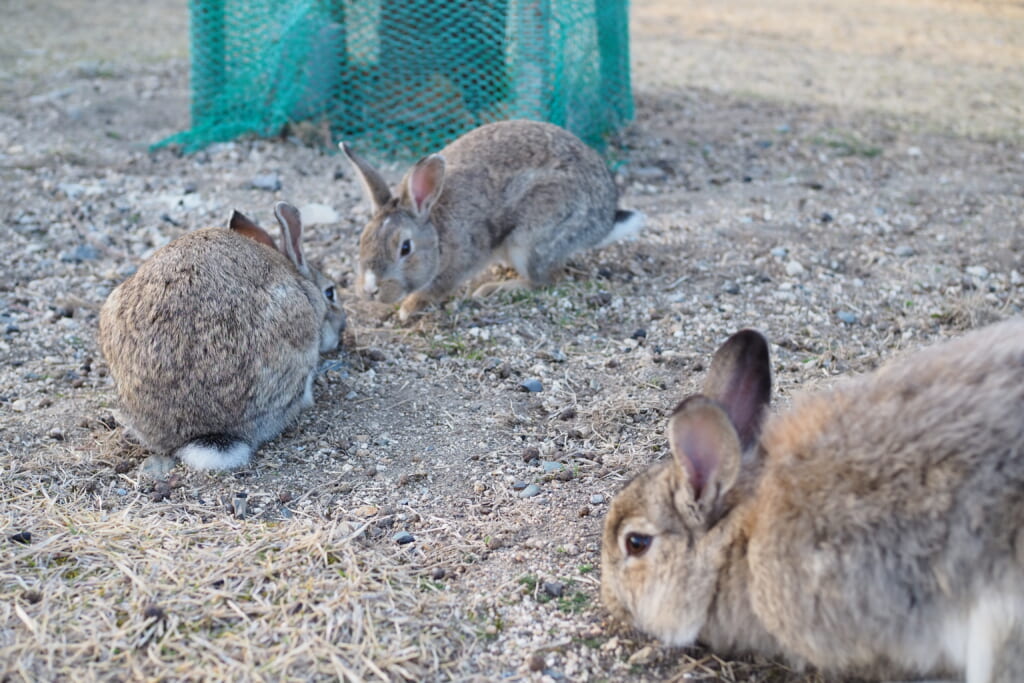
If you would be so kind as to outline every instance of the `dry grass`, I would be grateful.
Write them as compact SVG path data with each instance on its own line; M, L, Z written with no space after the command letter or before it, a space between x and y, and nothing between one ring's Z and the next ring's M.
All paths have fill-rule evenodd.
M278 522L238 519L203 508L154 504L139 493L121 509L109 512L94 504L91 494L73 490L81 482L74 472L59 470L57 475L24 469L4 472L0 485L6 513L0 524L5 546L0 559L0 680L150 680L156 678L182 680L421 680L441 677L473 647L478 637L451 594L429 579L429 561L400 546L389 552L358 547L368 522L357 519L316 519L298 516ZM30 543L13 542L8 538L27 529L33 535Z

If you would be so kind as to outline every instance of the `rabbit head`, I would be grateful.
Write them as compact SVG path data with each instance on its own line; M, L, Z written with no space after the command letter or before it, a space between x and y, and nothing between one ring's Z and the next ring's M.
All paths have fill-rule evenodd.
M281 234L281 246L276 245L272 237L262 228L246 216L236 210L231 217L229 227L236 232L279 251L288 258L302 277L313 283L320 294L320 298L312 298L311 303L318 314L322 316L319 350L323 353L336 349L340 341L340 335L346 325L346 317L336 290L335 283L309 264L302 251L302 226L300 212L293 206L285 202L277 202L274 207L275 216L280 226Z
M440 267L440 239L430 215L444 187L445 159L436 153L417 162L401 182L398 197L393 196L383 178L346 144L341 142L341 148L355 168L373 209L373 215L361 234L359 264L356 287L359 296L391 304L428 285L436 276Z
M672 456L633 479L613 500L606 519L602 551L602 599L612 613L674 646L692 645L705 624L731 537L726 514L735 501L734 491L742 486L740 466L745 454L756 450L761 425L768 408L771 384L767 341L754 330L744 330L731 337L715 354L702 394L691 396L678 404L667 425Z

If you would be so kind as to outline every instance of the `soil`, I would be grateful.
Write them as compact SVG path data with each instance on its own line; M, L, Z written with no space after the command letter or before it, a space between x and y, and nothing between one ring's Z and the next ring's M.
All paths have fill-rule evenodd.
M804 680L802 676L765 662L723 662L701 651L670 650L610 620L598 600L600 533L608 501L631 476L666 453L664 419L678 400L698 387L710 355L731 331L754 325L770 338L778 400L783 406L796 388L871 369L890 356L1022 312L1024 281L1024 5L1010 2L911 0L881 3L636 0L631 8L636 120L614 142L611 155L624 206L645 211L650 223L638 239L577 257L557 287L478 300L464 294L404 326L391 308L354 299L357 246L369 208L344 158L290 138L225 142L188 156L148 146L188 125L187 6L183 0L122 4L44 0L8 8L0 34L0 241L5 259L0 295L0 477L33 492L0 521L5 536L47 524L42 501L67 498L68 511L174 506L204 519L233 518L235 494L247 493L247 521L255 529L297 516L364 520L363 553L392 552L401 531L414 537L401 551L480 627L482 638L428 674L433 679L647 680L718 677L735 680ZM240 471L212 474L176 469L171 490L138 471L146 453L122 432L113 387L95 342L97 312L106 295L156 248L194 228L224 224L235 207L269 226L278 199L337 217L308 227L306 252L340 283L350 321L342 350L325 356L314 407ZM253 178L277 174L279 190L254 189ZM1 611L0 630L22 628L15 616ZM405 170L397 165L383 169L392 181ZM525 380L538 380L542 392L524 391Z

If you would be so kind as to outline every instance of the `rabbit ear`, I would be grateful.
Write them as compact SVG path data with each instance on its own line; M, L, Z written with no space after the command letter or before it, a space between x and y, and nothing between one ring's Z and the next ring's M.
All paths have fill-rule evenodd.
M276 250L277 247L272 238L268 233L239 211L235 210L232 214L229 224L230 229L246 237L255 241L266 245Z
M741 448L745 451L758 441L762 424L770 402L771 386L771 374L768 343L762 334L752 329L744 329L731 336L716 352L711 362L710 369L704 384L704 394L714 399L723 406L739 437Z
M739 471L742 452L738 435L729 417L716 402L702 395L694 395L679 404L669 421L668 428L671 451L683 472L700 509L707 513L735 483Z
M371 203L375 212L379 211L391 198L391 193L387 184L377 171L372 168L363 158L356 154L348 144L340 141L339 146L356 170L359 176L365 192Z
M301 274L310 277L310 271L304 259L301 248L302 226L300 212L293 206L284 202L277 202L274 207L274 213L281 227L282 243L281 251L291 260Z
M427 215L443 189L445 170L445 159L439 154L432 154L422 159L413 167L408 176L405 190L409 201L417 217L423 217Z

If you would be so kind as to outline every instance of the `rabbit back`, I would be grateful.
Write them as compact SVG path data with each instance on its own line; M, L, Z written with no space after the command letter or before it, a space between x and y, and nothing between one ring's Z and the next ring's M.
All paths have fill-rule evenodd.
M110 295L101 312L99 341L114 379L128 425L149 448L169 454L192 441L234 439L252 448L279 432L311 399L312 374L318 362L321 326L326 306L315 284L295 271L288 259L278 251L224 228L208 228L189 233L160 249Z
M748 522L751 601L768 630L808 661L834 670L949 672L970 670L969 655L985 660L968 646L973 633L988 632L994 644L1024 623L1024 420L1024 321L1014 320L990 327L888 364L876 373L844 382L833 391L804 397L789 411L767 422L761 443L768 457Z

